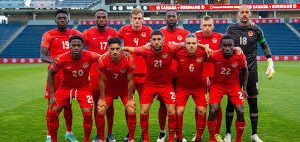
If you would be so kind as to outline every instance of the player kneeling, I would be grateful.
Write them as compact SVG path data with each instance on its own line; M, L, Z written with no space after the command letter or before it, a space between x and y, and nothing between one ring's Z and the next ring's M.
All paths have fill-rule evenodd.
M50 90L49 112L50 126L51 142L57 142L57 133L59 125L59 121L58 118L60 113L65 106L69 106L72 102L72 98L74 98L78 101L82 111L83 115L84 138L84 142L88 142L89 141L92 128L92 115L93 101L92 96L89 90L89 82L88 78L91 65L99 60L99 55L93 52L86 51L82 51L84 44L84 39L80 36L73 36L69 38L70 47L70 51L67 52L57 57L53 66L48 73L48 82ZM53 79L55 74L60 71L62 69L64 78L58 89L54 95Z
M112 105L114 97L120 97L125 107L128 114L128 123L129 137L128 142L134 142L134 134L136 126L136 118L135 103L133 93L134 84L133 79L133 72L134 70L133 59L130 54L124 51L121 51L121 46L122 44L120 38L110 38L108 41L109 51L104 54L99 60L99 66L101 74L99 83L100 87L100 95L97 108L98 113L96 119L99 124L98 128L98 134L100 138L100 142L104 142L104 138L105 118L104 118L107 108Z
M248 74L247 68L247 64L245 56L243 54L239 55L234 52L234 42L231 36L226 35L221 38L221 50L215 51L212 55L210 59L215 65L215 73L213 79L213 83L210 90L210 98L209 102L210 106L210 110L208 120L208 127L210 135L210 142L218 142L223 141L216 133L217 122L216 118L216 114L220 106L220 104L223 94L227 94L230 100L234 105L237 115L237 119L235 123L236 129L236 142L241 142L242 136L244 129L245 125L244 114L244 96L247 96L246 90ZM240 71L242 76L242 82L243 92L240 86L240 82L239 77Z

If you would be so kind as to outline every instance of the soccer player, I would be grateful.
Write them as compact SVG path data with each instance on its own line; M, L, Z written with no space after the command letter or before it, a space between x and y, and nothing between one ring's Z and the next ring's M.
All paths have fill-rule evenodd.
M117 35L117 31L111 27L107 26L107 22L108 14L106 10L102 9L97 9L95 15L96 26L94 26L84 31L82 35L87 46L89 51L93 51L101 55L106 52L108 51L108 47L107 42L109 38L118 36ZM99 76L100 74L98 70L98 64L96 63L92 65L90 73L90 85L91 91L93 95L94 104L96 107L99 98L100 93L99 84ZM107 114L108 132L107 141L110 142L114 142L116 141L112 133L113 122L114 118L114 111L113 102L109 108L108 107ZM95 106L94 108L94 115L96 119L96 117L97 113L96 108ZM93 141L97 141L99 138L98 134ZM96 124L96 127L98 127L100 123L95 120Z
M121 48L122 44L120 39L115 37L108 40L108 45L109 49L108 53L103 55L99 60L99 66L101 74L100 81L100 95L98 103L98 114L96 119L98 120L100 130L98 133L100 137L100 141L104 142L104 131L105 123L104 116L107 109L112 103L115 97L120 97L126 109L127 113L129 135L128 140L130 142L134 142L134 134L136 126L136 120L135 103L133 93L134 84L133 79L133 72L134 68L133 59L127 52L121 51L122 47Z
M63 53L67 51L69 51L69 37L72 35L76 35L81 34L79 31L68 28L69 16L67 11L62 9L60 9L56 11L55 16L55 21L57 25L57 28L55 28L44 33L42 38L40 55L41 53L41 60L44 62L49 63L49 65L48 69L52 66L53 60L54 58ZM75 142L76 140L74 135L72 132L72 111L71 107L67 106L65 106L64 111L64 116L66 124L66 131L65 138L70 140L71 142ZM55 75L54 80L54 91L56 91L63 78L63 74L64 73L60 72ZM50 142L51 140L50 134L49 131L49 117L49 113L47 108L46 118L47 126L47 135L46 142ZM48 84L46 86L45 98L47 98L48 100L48 105L49 107L49 96L50 92Z
M251 15L250 8L246 5L242 5L239 10L237 15L239 19L239 23L234 24L229 26L227 30L227 34L232 35L235 45L241 47L247 59L249 75L247 90L249 96L247 100L248 100L252 132L251 140L257 142L262 142L262 140L257 136L258 113L257 99L258 91L258 83L257 62L257 58L256 60L257 52L257 41L262 48L267 59L268 65L267 71L266 73L268 78L271 80L275 73L272 57L271 59L271 52L269 47L264 37L262 30L256 25L251 25L250 19ZM226 135L225 139L227 142L231 142L231 131L230 131L233 115L233 105L229 102L226 109Z
M54 62L48 73L48 82L50 91L49 110L49 125L51 137L51 142L57 142L57 133L59 126L59 115L64 106L71 106L73 97L79 102L83 116L84 142L89 142L91 132L92 128L92 115L93 99L89 89L89 72L92 64L98 61L100 56L94 52L82 51L84 44L84 39L80 36L70 36L69 43L70 51L64 53L57 57ZM62 71L64 76L59 87L55 93L54 89L54 80L55 74L59 72Z
M236 142L241 142L243 131L245 126L244 113L244 97L247 96L247 84L248 74L246 58L243 54L237 55L239 54L234 53L234 41L230 35L224 35L221 39L221 50L218 50L212 53L210 59L215 65L215 73L214 73L212 85L210 89L209 109L210 109L209 113L208 122L207 122L210 135L210 142L216 142L215 135L217 134L216 129L217 125L216 114L219 109L221 100L224 94L227 94L230 101L233 105L236 111L237 115L237 119L235 123L236 129ZM242 90L240 85L240 81L242 82L242 86L243 90ZM241 81L239 75L241 71ZM223 140L219 138L218 142Z
M121 28L118 33L118 37L120 37L124 42L124 46L137 47L145 45L149 40L150 39L150 35L152 32L152 28L148 26L143 25L143 21L144 15L143 11L139 8L134 8L131 12L129 17L131 25L126 25L122 27ZM142 56L138 56L134 54L132 54L133 60L134 58L134 63L136 67L135 71L133 72L134 76L135 89L136 89L140 96L141 92L142 94L143 85L145 81L146 71L146 67L144 59ZM127 135L124 140L128 142L128 135ZM127 122L127 118L126 116L126 120Z
M174 10L168 10L166 13L165 22L166 20L166 26L161 28L160 31L163 33L164 37L164 41L165 43L174 42L179 43L184 42L186 36L190 33L189 31L177 26L177 22L179 18L177 12ZM157 140L157 142L164 142L166 137L165 132L165 128L166 122L167 112L166 108L161 99L162 98L158 98L160 101L159 115L160 135ZM175 91L176 84L177 68L177 62L174 60L172 60L171 70L172 74L172 83Z
M203 49L197 48L198 44L197 37L193 34L188 34L185 39L185 49L178 51L175 57L178 63L178 76L176 85L176 99L177 103L176 105L177 121L176 136L177 142L184 142L182 134L183 120L183 115L186 103L189 97L192 96L196 105L197 115L196 124L196 131L197 129L195 141L200 142L203 133L206 125L206 108L207 104L205 96L206 92L206 83L205 86L202 78L203 64L205 62L207 55Z
M168 115L168 142L174 142L174 137L176 126L176 112L175 108L176 98L172 85L171 80L172 80L170 72L171 72L171 67L172 59L176 51L178 51L181 47L181 45L171 44L164 44L163 34L159 31L152 32L150 41L151 45L149 51L145 48L141 47L124 47L124 49L134 53L142 56L145 60L147 66L147 70L146 79L142 93L140 96L140 124L142 131L142 141L146 142L150 141L149 137L148 126L149 114L149 110L155 96L158 95L162 98L163 101L166 106Z
M209 55L211 54L213 50L219 50L220 48L220 39L222 38L223 34L221 33L214 32L214 21L212 17L208 16L204 16L201 20L200 27L201 30L196 32L195 33L196 36L200 45L200 47L204 48L207 54ZM208 88L211 83L211 80L213 76L214 72L214 66L212 63L208 62L206 62L205 65L205 72L203 72L203 76L208 77L206 78L207 82L207 86ZM219 135L222 122L222 111L221 107L218 108L220 108L217 114L217 132ZM194 139L194 137L192 141L196 140ZM197 112L195 109L195 113ZM199 115L194 115L197 116Z

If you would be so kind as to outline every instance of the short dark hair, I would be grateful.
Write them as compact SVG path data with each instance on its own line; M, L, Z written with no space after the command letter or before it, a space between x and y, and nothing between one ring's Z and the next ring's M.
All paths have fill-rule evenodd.
M115 44L116 43L120 45L122 44L122 42L120 38L116 37L113 37L108 40L108 45Z
M95 14L100 11L102 11L106 13L107 15L108 13L105 9L99 8L101 9L97 9L95 12Z
M198 38L194 35L196 34L191 33L189 34L185 37L185 39L190 38Z
M177 16L177 11L172 9L171 9L166 11L166 16L168 13L169 12L175 12Z
M161 31L157 30L156 30L152 32L150 36L151 37L154 35L161 35L163 38L163 33Z
M227 34L223 36L220 40L220 42L221 42L226 39L230 39L233 40L233 37L230 35Z
M81 41L83 43L84 43L84 39L79 35L74 35L69 38L69 42L70 44L73 40L77 39Z
M62 13L67 15L68 17L68 11L67 11L64 9L58 9L55 14L55 18L58 14Z

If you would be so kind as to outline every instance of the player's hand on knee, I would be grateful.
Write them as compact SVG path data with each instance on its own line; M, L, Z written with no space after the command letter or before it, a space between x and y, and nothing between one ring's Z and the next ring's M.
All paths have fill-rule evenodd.
M248 97L247 91L245 90L243 90L243 93L242 91L244 99L247 99Z
M267 78L270 80L274 77L275 73L274 64L272 58L269 58L267 59L268 65L266 72Z
M133 100L128 100L126 106L127 109L129 113L134 113L135 109L136 109L136 105L134 100L132 99Z
M98 113L101 113L106 111L107 105L105 101L106 100L100 99L98 100L97 109Z

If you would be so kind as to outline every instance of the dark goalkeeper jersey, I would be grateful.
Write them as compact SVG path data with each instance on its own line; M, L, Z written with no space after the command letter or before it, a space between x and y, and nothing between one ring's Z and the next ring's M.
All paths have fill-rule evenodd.
M250 72L253 71L257 71L257 58L256 60L257 52L257 43L264 43L265 41L262 30L256 25L254 26L240 26L238 22L237 24L233 24L228 27L226 33L227 34L231 35L233 38L235 46L239 46L243 51L246 57L248 69Z

